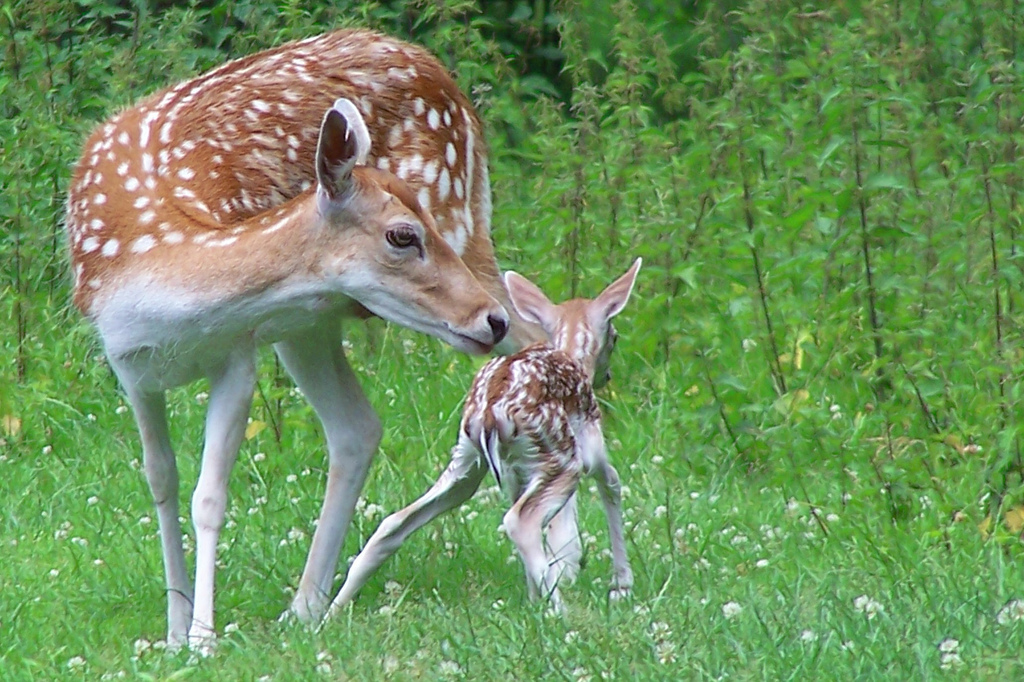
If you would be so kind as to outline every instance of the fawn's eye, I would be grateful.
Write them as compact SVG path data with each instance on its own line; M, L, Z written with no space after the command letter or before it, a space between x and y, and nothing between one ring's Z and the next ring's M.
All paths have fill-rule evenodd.
M414 229L410 226L402 226L387 230L386 237L387 242L393 247L401 249L407 248L419 245L419 238Z

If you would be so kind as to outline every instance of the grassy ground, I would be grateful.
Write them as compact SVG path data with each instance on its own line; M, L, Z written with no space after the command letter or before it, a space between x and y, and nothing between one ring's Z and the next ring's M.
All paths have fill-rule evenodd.
M290 390L280 389L281 442L268 426L245 443L232 483L228 526L223 535L217 599L220 647L210 660L160 651L165 609L158 541L131 420L81 327L73 326L73 338L62 344L67 369L49 385L24 393L22 432L3 446L0 468L7 492L0 506L4 564L0 604L5 679L47 679L65 675L202 679L508 679L711 679L1014 678L1024 671L1019 654L1024 612L1006 605L1024 593L1016 543L984 541L977 527L976 485L971 476L957 476L911 500L912 513L896 525L890 521L889 496L869 467L822 452L821 466L770 476L706 462L717 455L677 426L690 407L685 396L655 390L659 374L631 349L626 330L616 363L617 380L603 395L612 456L623 476L630 556L638 578L632 602L608 604L606 596L610 567L603 516L594 490L582 495L581 515L587 553L579 582L566 592L569 614L555 619L526 599L522 573L510 543L498 529L505 506L494 488L482 490L468 505L420 532L373 578L351 609L320 633L275 622L300 572L322 491L324 462L312 414ZM345 551L349 557L385 514L419 494L443 465L458 420L454 411L475 364L433 341L376 325L371 336L355 329L352 354L388 426ZM202 421L202 385L174 392L174 428L185 483L193 482ZM836 430L863 418L855 405L821 406ZM273 394L269 360L261 387ZM266 423L266 403L253 408L257 421Z
M0 75L0 137L6 142L0 173L0 597L0 679L496 679L1016 679L1024 677L1024 578L1021 535L1024 326L1021 147L1020 8L999 1L934 4L841 2L828 11L753 0L692 28L696 70L678 74L660 36L618 0L610 55L588 53L578 18L563 25L566 72L575 87L569 104L534 97L536 85L497 67L478 25L465 23L455 0L417 26L424 41L447 58L488 122L495 201L495 237L501 263L531 277L555 298L596 291L639 255L646 260L633 299L622 316L613 383L601 395L612 459L624 480L629 553L637 579L632 602L608 604L608 538L597 495L585 490L580 502L587 557L577 585L565 591L567 618L551 618L529 601L512 546L498 529L505 506L492 489L415 536L368 584L350 610L319 633L277 621L300 574L322 494L325 462L315 417L266 354L248 436L235 470L218 574L216 655L206 660L161 650L166 605L156 527L133 420L89 327L70 308L59 218L70 165L89 126L144 93L224 60L215 40L219 21L241 23L231 49L246 51L324 29L314 12L261 1L249 16L179 9L148 13L97 5L78 23L79 4L55 2L53 13L25 5L0 15L14 39ZM350 330L351 358L385 423L385 436L342 556L351 558L384 515L421 494L448 460L462 397L479 363L421 336L372 322ZM206 387L196 383L168 396L186 503L195 481ZM383 22L387 9L368 2L347 21Z

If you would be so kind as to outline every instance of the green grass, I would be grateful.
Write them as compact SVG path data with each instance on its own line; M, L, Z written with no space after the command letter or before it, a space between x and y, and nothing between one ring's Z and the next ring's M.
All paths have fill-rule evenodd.
M584 5L565 4L562 47L571 101L551 100L536 75L522 79L496 60L502 49L465 2L401 3L402 13L369 2L319 9L254 0L250 14L226 14L225 2L166 12L57 1L0 13L0 29L13 39L0 71L0 188L0 679L296 679L1016 679L1024 676L1024 551L1015 522L1024 494L1020 424L1024 423L1022 214L1020 8L1003 2L887 3L838 2L827 11L752 0L727 13L712 2L707 20L671 42L616 1L605 55L587 51ZM353 606L320 632L276 621L299 577L323 491L325 460L317 420L266 352L251 429L232 478L216 600L219 650L208 660L157 649L167 625L160 553L133 420L89 326L70 307L59 220L70 166L90 125L142 94L243 53L345 21L405 31L443 55L488 122L495 201L494 235L501 263L530 277L554 298L593 293L640 255L646 260L633 299L617 323L621 336L610 385L601 395L610 454L624 481L628 547L637 581L632 602L608 604L607 534L599 501L585 483L580 505L587 555L578 583L564 592L569 615L557 620L526 599L525 577L499 527L505 503L490 491L414 536L368 583ZM479 362L412 333L373 322L350 324L351 356L386 433L342 555L350 559L383 517L421 494L444 465L457 428L460 403ZM172 391L168 401L182 479L183 515L197 474L206 387L200 383ZM696 67L680 74L666 43L692 45Z
M630 557L637 577L633 600L609 605L606 598L610 567L604 518L596 495L585 482L580 507L587 555L578 583L564 593L570 609L565 620L546 616L541 605L528 602L521 568L507 539L497 531L505 505L494 489L483 489L469 504L418 533L372 579L353 606L320 633L275 622L299 576L322 492L324 459L312 414L288 389L282 391L284 430L280 444L268 428L245 443L235 471L218 575L217 630L235 623L210 660L140 648L163 638L165 609L159 546L130 413L122 411L114 383L86 345L60 344L69 361L65 385L52 394L24 392L22 432L5 442L0 470L7 490L0 511L5 566L0 593L5 679L57 678L80 656L86 678L116 675L211 679L379 679L445 678L612 679L963 678L1013 679L1023 672L1018 650L1024 622L998 623L997 616L1008 600L1024 594L1017 543L984 541L978 531L977 484L973 476L950 477L939 489L918 490L905 519L891 523L888 498L868 466L852 461L768 475L706 461L722 456L675 428L689 399L650 390L653 371L631 348L626 331L616 361L617 382L603 395L611 454L622 475ZM427 339L376 325L373 342L356 329L352 355L386 424L386 434L344 552L350 557L382 517L422 492L445 462L457 423L455 409L476 363ZM197 386L174 392L173 428L186 489L195 479L203 411ZM963 669L943 671L939 644L957 638ZM858 415L822 407L831 429L850 429ZM881 605L873 616L856 606L862 594ZM262 387L271 389L272 362L263 374ZM954 508L968 517L955 523Z

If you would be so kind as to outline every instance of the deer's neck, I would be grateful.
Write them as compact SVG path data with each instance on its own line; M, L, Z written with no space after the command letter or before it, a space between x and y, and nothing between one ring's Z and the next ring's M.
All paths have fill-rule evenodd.
M597 348L597 341L585 328L565 327L558 330L550 342L552 346L566 355L579 365L583 370L588 380L593 381L595 372Z

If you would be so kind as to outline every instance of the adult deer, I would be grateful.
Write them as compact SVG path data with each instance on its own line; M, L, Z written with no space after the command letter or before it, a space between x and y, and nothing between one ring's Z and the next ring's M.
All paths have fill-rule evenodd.
M341 31L297 42L235 61L151 96L100 126L90 137L72 178L67 213L76 304L95 325L135 413L142 441L145 472L156 502L168 595L168 644L208 647L214 635L214 578L217 542L225 516L227 481L242 439L254 389L256 346L270 342L321 420L327 442L329 469L322 511L290 613L305 621L317 621L327 608L340 549L382 429L346 360L341 343L341 319L371 314L438 337L463 351L486 354L502 342L511 351L543 335L514 315L510 321L503 304L508 300L494 258L489 232L491 205L482 126L472 107L437 60L423 49L368 31ZM196 579L194 592L187 572L178 517L178 474L166 424L165 390L204 376L211 382L200 476L191 501L196 538Z

